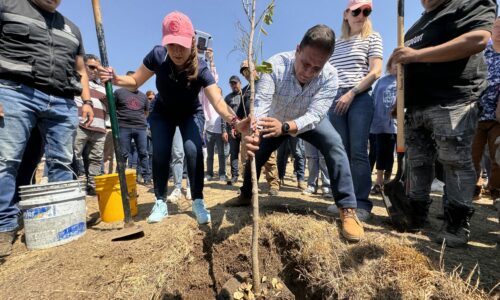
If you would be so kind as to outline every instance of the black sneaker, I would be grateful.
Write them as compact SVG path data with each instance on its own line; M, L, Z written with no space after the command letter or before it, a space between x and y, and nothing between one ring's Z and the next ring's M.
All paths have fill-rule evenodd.
M91 186L87 186L86 191L87 196L96 196L97 194L95 188L96 187Z

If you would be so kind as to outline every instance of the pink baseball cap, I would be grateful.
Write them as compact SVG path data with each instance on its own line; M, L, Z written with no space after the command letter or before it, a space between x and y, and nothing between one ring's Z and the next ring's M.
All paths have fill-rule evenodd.
M348 0L347 8L352 11L364 6L368 6L373 9L373 5L371 0Z
M191 21L189 17L180 12L175 11L165 16L162 25L162 33L163 31L162 45L173 44L178 44L186 48L191 48L195 34L194 28Z

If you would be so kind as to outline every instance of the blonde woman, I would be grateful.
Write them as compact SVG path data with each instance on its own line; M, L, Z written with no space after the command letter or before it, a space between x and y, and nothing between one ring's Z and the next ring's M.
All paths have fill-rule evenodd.
M371 187L371 175L367 149L370 127L374 111L374 102L370 93L372 85L381 75L383 51L381 36L372 30L372 24L369 18L373 7L371 0L349 0L347 7L343 14L342 34L336 43L336 48L330 59L330 63L337 69L339 76L339 89L329 113L330 120L335 128L340 134L349 159L358 209L357 213L360 220L365 221L369 218L373 204L368 198ZM329 207L329 211L335 213L339 210L333 205Z

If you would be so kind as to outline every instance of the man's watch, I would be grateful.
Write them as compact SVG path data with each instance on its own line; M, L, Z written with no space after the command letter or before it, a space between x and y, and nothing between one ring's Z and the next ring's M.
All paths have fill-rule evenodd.
M290 129L290 125L286 122L282 123L282 128L281 126L282 134L288 134Z

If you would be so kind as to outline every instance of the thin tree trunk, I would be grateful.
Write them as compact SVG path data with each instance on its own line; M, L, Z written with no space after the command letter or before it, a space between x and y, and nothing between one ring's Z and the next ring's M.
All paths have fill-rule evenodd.
M254 293L260 293L260 282L259 259L258 251L259 247L259 209L258 188L256 166L255 158L250 158L251 165L252 193L253 222L252 241L252 273ZM254 71L255 67L253 63L253 42L255 31L256 0L252 0L250 35L248 49L248 58L250 74L250 116L254 116L255 83Z

